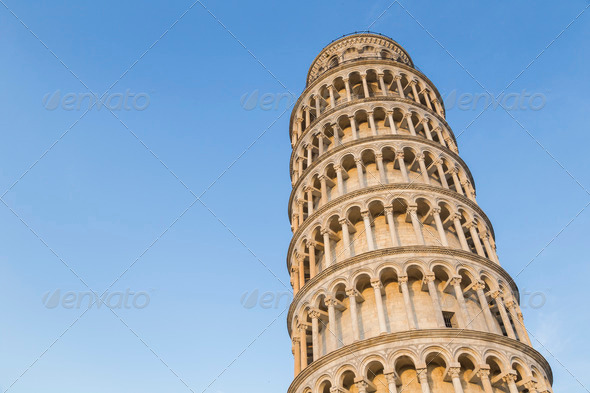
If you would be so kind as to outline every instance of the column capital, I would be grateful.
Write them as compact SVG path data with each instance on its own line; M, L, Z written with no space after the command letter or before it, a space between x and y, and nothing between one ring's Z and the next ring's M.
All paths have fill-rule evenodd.
M372 279L370 282L372 287L375 289L380 289L382 288L382 284L380 279L376 278L377 279Z
M338 165L334 165L333 167L336 172L338 172L342 170L342 166L337 164Z
M453 379L455 378L459 378L460 373L461 369L460 367L450 367L448 370L449 374Z
M478 281L474 283L472 287L475 291L482 290L485 288L485 283L482 281Z
M332 297L326 297L325 299L325 303L328 307L332 307L337 305L338 304L337 300Z
M530 391L536 391L538 387L537 381L536 381L533 379L530 380L524 383L525 388L526 388Z
M321 232L322 236L329 235L330 233L330 229L326 228L325 229L321 229L320 234Z
M416 371L418 376L421 383L427 383L427 368L417 368Z
M422 153L417 153L416 155L416 159L419 161L424 161L425 157L426 156Z
M387 110L385 111L386 115L390 116L388 115L393 115L394 111L392 110Z
M515 382L517 378L517 375L515 371L513 370L510 371L501 378L505 381L503 382L509 383L509 381L511 381Z
M490 292L490 296L494 299L500 298L501 301L501 298L502 292L499 290L495 290L497 291L492 291Z
M412 114L411 112L407 112L402 116L405 118L409 118L413 115Z
M300 338L298 336L294 336L292 339L293 344L298 344L300 342Z
M407 277L409 276L405 275L403 276L399 276L398 278L398 282L399 284L403 284L407 283L409 278Z
M354 288L347 288L345 291L345 292L348 297L352 297L357 295L357 290Z
M376 153L375 156L376 159L382 159L383 157L382 153Z
M514 308L515 306L515 301L512 299L508 299L510 300L505 301L505 305L508 310L510 310Z
M455 286L456 285L460 285L460 284L462 280L461 276L453 276L450 280L451 285Z
M441 212L441 208L437 206L437 207L432 208L431 210L433 214L440 214Z
M432 272L427 272L424 278L426 282L434 282L436 278L435 274Z
M478 369L477 375L480 379L484 379L489 378L490 372L490 370L489 365L485 364L487 365L481 365L479 371Z
M397 81L397 80L401 80L402 76L399 74L395 74L393 78L393 79Z
M314 319L319 319L321 316L321 314L319 310L313 309L309 312L311 318Z
M383 77L384 75L385 74L381 71L382 72L378 72L377 75L379 77Z
M417 205L408 205L407 210L408 213L416 213L417 211Z
M355 384L359 393L365 393L367 389L368 385L368 383L363 380L359 380L361 381L355 382Z
M393 370L392 372L384 373L386 380L388 384L396 383L397 378L398 380L398 376Z
M367 210L363 210L365 211L361 211L361 215L363 219L370 218L370 212Z
M362 159L363 158L355 158L354 160L356 164L360 164L361 165L363 164Z
M313 240L306 240L305 243L308 248L316 248L317 246L317 242Z
M396 160L397 159L401 159L399 158L403 159L404 157L404 153L403 151L399 151L395 153Z
M459 220L463 217L462 216L461 214L456 212L452 214L452 219L455 220Z
M393 212L393 206L384 206L384 210L386 214L392 214Z

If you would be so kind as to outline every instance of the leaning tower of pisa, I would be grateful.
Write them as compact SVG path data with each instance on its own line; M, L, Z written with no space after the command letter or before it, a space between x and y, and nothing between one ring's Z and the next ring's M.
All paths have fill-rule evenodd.
M289 126L293 150L290 164L293 190L288 204L293 233L287 259L294 295L287 321L292 343L295 377L287 393L407 393L551 392L552 374L549 364L532 346L520 312L518 287L499 263L491 222L476 202L474 181L466 163L460 158L452 130L446 121L444 105L434 84L416 68L407 52L394 40L374 33L346 35L325 47L310 66L305 89L295 105Z

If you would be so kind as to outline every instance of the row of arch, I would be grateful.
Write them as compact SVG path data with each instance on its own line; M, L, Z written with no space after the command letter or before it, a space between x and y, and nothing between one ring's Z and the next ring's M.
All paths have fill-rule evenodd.
M339 392L362 393L372 392L379 393L448 393L462 393L467 392L480 393L531 393L552 392L551 383L539 365L518 355L493 349L477 350L462 344L452 351L442 345L431 345L419 352L411 349L395 350L390 353L384 351L364 357L360 362L349 362L333 372L324 374L314 380L312 384L306 384L296 393L334 393Z
M456 268L447 261L437 259L429 263L419 260L409 260L402 267L396 262L385 262L376 269L364 268L340 273L316 291L307 291L304 297L296 301L291 319L292 336L298 335L300 369L323 356L345 345L384 334L417 329L437 329L452 328L482 331L502 335L530 345L520 308L510 286L494 273L484 268L478 271L470 267L461 265Z
M448 128L428 115L425 111L398 103L393 103L389 106L381 104L369 105L357 105L343 109L325 119L310 132L306 134L300 143L293 144L292 171L299 160L304 161L304 169L325 153L329 152L342 145L349 142L381 135L402 135L417 136L438 143L456 153L459 152Z
M343 104L365 98L389 96L410 99L443 117L444 111L438 97L425 79L413 72L389 66L376 67L372 65L367 67L356 67L342 70L330 76L329 80L305 92L298 101L298 105L294 110L295 125L292 133L296 138L300 137L322 114Z
M307 86L325 72L342 64L354 61L370 59L392 60L414 67L407 53L397 45L392 45L390 41L386 41L381 37L354 37L331 45L323 50L322 52L311 65L307 80Z
M455 202L449 198L418 195L371 197L361 201L354 201L343 207L323 215L323 221L319 218L308 226L298 237L294 238L289 260L294 291L301 289L305 283L330 266L351 257L375 250L411 245L435 246L459 249L477 254L498 264L494 240L485 221L469 207ZM294 268L299 269L296 274Z
M360 146L325 159L296 184L291 200L290 213L294 232L318 209L331 201L348 193L369 187L403 183L410 184L425 184L454 191L475 202L475 190L470 180L470 175L463 166L447 154L430 147L415 147L410 144L398 146L386 142L370 147Z

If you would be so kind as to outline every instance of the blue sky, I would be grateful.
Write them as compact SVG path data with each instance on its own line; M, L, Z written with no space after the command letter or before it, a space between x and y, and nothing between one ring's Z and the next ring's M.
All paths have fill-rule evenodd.
M0 267L0 387L11 392L182 392L285 391L292 379L293 364L285 320L287 273L284 259L290 236L286 205L290 193L288 122L290 111L286 99L272 108L242 106L242 98L255 94L300 95L310 63L326 44L341 35L370 27L400 42L446 98L467 94L543 94L543 108L509 110L448 104L448 120L458 138L460 153L475 177L479 202L494 224L501 263L520 285L525 319L535 345L554 367L555 391L584 392L590 386L587 331L590 315L586 300L589 274L588 245L590 173L587 169L589 81L587 41L590 31L588 1L499 3L439 2L291 2L140 2L0 1L0 127L3 136L0 145ZM81 316L85 308L47 307L48 295L89 290L110 294L139 293L150 301L145 307L91 308ZM150 97L145 110L116 108L113 113L101 108L44 107L44 96L77 97L90 90L100 95L111 86L112 104L126 92ZM269 291L271 307L258 298Z

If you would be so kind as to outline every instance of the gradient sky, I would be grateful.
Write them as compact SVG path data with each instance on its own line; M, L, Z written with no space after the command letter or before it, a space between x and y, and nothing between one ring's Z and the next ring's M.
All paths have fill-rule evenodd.
M447 99L448 120L458 138L460 153L475 177L479 203L494 224L500 261L520 287L524 317L535 347L544 354L554 369L554 391L583 392L590 388L588 278L590 175L588 164L590 87L588 39L590 32L589 0L485 3L385 1L277 2L108 1L0 1L0 128L2 135L0 146L0 315L0 389L17 392L285 392L293 376L293 363L285 321L289 280L284 259L291 234L286 209L290 191L288 123L291 109L287 98L268 108L250 97L300 95L310 63L322 48L340 35L369 28L398 40ZM68 308L48 302L52 294L93 290L101 293L113 283L108 293L142 293L150 299L144 308ZM149 95L149 104L145 110L96 108L42 105L46 96L105 92L113 83L111 104L124 93ZM522 94L543 95L541 110L489 107L456 104L461 94Z

